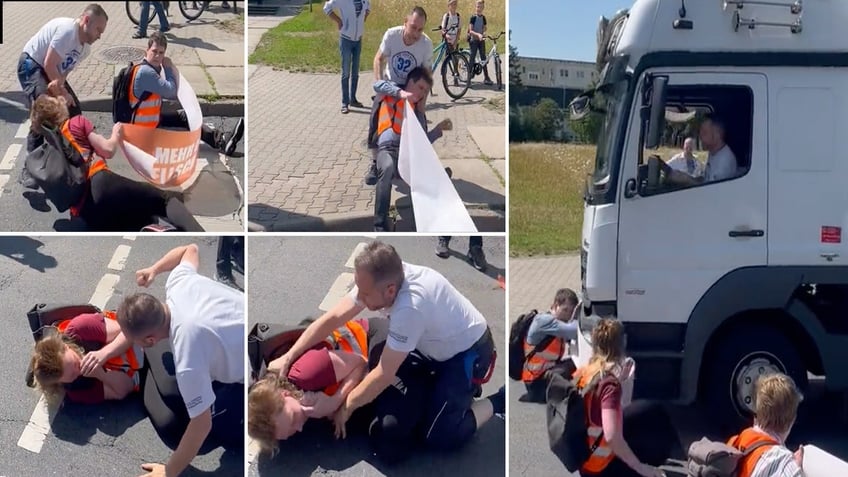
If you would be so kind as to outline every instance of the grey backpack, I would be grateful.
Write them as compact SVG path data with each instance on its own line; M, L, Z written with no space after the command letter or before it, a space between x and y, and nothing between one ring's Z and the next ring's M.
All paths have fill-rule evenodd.
M64 212L81 201L86 191L88 165L85 160L61 132L42 126L41 134L45 140L39 147L28 153L25 160L25 168L45 194L46 198L51 201L59 212Z
M759 447L774 445L774 442L763 440L752 445L743 451L721 442L711 441L705 437L690 445L687 456L687 477L735 477L737 473L737 468L743 458Z

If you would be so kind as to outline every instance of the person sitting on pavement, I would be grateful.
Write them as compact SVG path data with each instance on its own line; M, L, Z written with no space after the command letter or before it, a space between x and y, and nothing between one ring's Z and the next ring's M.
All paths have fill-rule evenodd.
M134 67L129 94L130 107L137 107L132 122L133 124L148 127L176 128L190 130L185 110L180 110L176 113L162 113L162 99L177 100L180 74L177 68L166 54L168 39L160 32L155 32L150 35L144 61ZM232 156L244 133L244 118L240 118L234 130L225 134L220 129L216 129L205 123L201 125L201 140L212 147L219 150L228 156ZM160 75L164 68L164 78ZM148 97L142 100L143 95Z
M373 69L376 83L385 80L399 86L407 84L408 76L415 68L425 68L429 73L433 59L433 44L429 37L423 33L427 17L425 10L419 6L415 6L407 16L402 26L392 27L386 31L373 61ZM375 134L377 129L382 97L378 94L374 98L369 119L369 127L366 141L371 152L371 161L365 177L365 185L374 185L378 183L377 161L378 147ZM417 111L424 115L426 107L426 97L417 103Z
M484 272L487 268L486 257L482 247L482 236L469 236L469 246L467 254L468 261L479 271ZM436 249L436 255L441 258L448 258L450 254L449 244L450 245L451 236L440 236L438 242Z
M634 362L625 355L625 338L623 324L617 320L604 318L598 322L592 332L592 355L587 365L577 369L572 377L579 389L590 388L584 398L587 403L588 439L599 439L597 447L580 469L580 476L627 477L664 477L665 473L655 466L662 465L669 456L676 439L676 433L667 414L659 404L640 401L629 403L632 387Z
M573 370L561 360L569 354L569 342L577 339L577 323L573 318L574 312L578 302L577 294L572 290L565 287L557 291L549 312L536 314L530 323L524 343L524 350L526 356L540 344L548 340L548 344L525 361L522 377L527 393L519 398L519 401L544 403L546 399L546 390L548 382L546 378L548 372L557 373L568 377Z
M252 386L248 394L248 434L259 442L263 449L275 454L278 441L286 439L301 431L307 419L332 418L347 396L362 380L367 370L368 347L367 338L368 320L354 320L335 331L327 338L301 355L291 366L285 376L281 375L279 369L282 365L280 356L270 362L265 376Z
M147 38L147 29L150 18L149 12L151 7L153 7L160 23L159 33L164 33L170 31L170 24L169 24L163 2L159 1L141 1L140 4L140 13L138 29L132 38L135 39Z
M703 174L703 167L696 157L693 153L694 139L690 137L684 140L683 151L672 157L668 162L668 166L675 170L687 174L692 177L697 177Z
M382 97L379 113L379 121L375 134L378 147L377 160L377 177L374 220L374 231L390 231L388 212L391 200L392 181L395 176L399 154L401 130L405 114L405 103L409 100L422 127L427 132L426 116L416 107L420 102L424 101L433 83L432 74L424 67L415 67L409 74L402 88L389 81L381 80L375 83L374 90ZM442 136L442 132L452 130L452 122L446 118L426 134L431 143Z
M403 460L418 441L438 450L455 450L470 441L480 427L495 415L505 413L505 387L485 398L474 399L482 393L482 385L491 375L494 364L495 344L485 318L447 279L433 269L404 263L393 246L374 240L354 260L354 286L350 293L308 327L292 347L280 358L278 366L283 375L299 357L335 329L351 320L366 308L388 318L388 338L371 352L370 360L378 363L350 393L335 415L336 436L346 437L346 424L354 411L374 401L375 418L368 428L373 450L382 461L391 463Z
M60 132L88 163L88 183L86 192L79 204L70 208L71 217L80 217L91 231L135 232L150 224L158 217L163 217L181 231L204 231L178 198L145 182L134 181L114 173L107 168L106 160L112 158L122 137L122 124L114 124L109 140L97 133L91 121L82 114L70 118L65 98L43 95L35 101L31 113L31 129L38 135L44 127Z
M97 404L107 400L120 400L128 396L131 392L139 390L141 364L143 357L140 349L136 350L122 335L114 312L83 314L58 323L56 327L59 332L44 337L36 343L30 365L34 381L49 399L57 399L63 393L70 402L86 404ZM97 356L114 354L115 358L104 360L102 365L98 364Z
M55 18L47 23L27 42L19 59L17 69L18 78L24 93L26 105L30 110L38 97L47 93L49 85L66 99L70 116L81 115L80 103L66 78L90 53L90 46L99 39L106 29L108 17L103 8L97 4L89 4L78 18ZM31 152L43 143L43 138L31 131L27 137L27 152ZM27 188L39 188L23 167L20 182Z
M766 442L741 459L737 468L739 477L803 477L803 445L794 453L786 447L786 440L795 422L799 405L802 400L802 396L791 378L781 373L775 373L760 377L756 384L754 425L744 430L738 435L729 439L727 444L738 449L747 448L761 442Z
M208 437L227 447L242 449L244 444L244 360L245 348L244 317L244 294L199 274L200 259L197 245L189 244L171 250L152 266L135 272L138 286L149 287L158 274L170 272L166 281L164 302L146 293L138 293L125 297L118 309L118 322L126 339L145 348L145 353L152 369L169 362L174 375L158 376L157 381L168 378L178 389L185 407L172 410L181 414L177 419L186 424L178 445L166 464L150 463L141 465L149 477L179 475L191 464ZM162 341L168 346L155 346Z

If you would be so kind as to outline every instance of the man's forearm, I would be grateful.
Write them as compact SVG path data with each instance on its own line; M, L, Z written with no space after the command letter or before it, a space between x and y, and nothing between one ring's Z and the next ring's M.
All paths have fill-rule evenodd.
M382 80L383 62L382 56L378 54L375 58L373 62L373 66L375 81L379 81Z
M300 356L307 350L314 346L331 334L333 330L337 327L334 322L338 317L334 316L327 312L307 327L291 348L289 352L295 358Z
M384 390L391 384L391 380L395 377L386 375L379 366L365 376L361 383L354 388L350 393L347 399L348 406L351 412L371 402Z
M346 398L351 392L362 380L367 369L367 362L363 359L362 363L353 370L348 376L343 379L338 393L342 399Z
M191 420L183 435L177 448L166 465L166 473L167 477L175 477L185 470L197 454L203 443L211 430L212 424L211 409L207 409L205 412Z
M170 251L163 257L153 265L153 269L157 275L162 273L171 271L181 263L182 259L189 247L194 245L187 245L185 246L178 247Z
M113 341L109 343L103 348L107 354L107 360L118 356L124 353L132 346L132 342L126 338L123 332L119 332Z

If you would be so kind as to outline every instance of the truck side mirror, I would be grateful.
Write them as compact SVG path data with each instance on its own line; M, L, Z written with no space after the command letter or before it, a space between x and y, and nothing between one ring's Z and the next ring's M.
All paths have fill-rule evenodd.
M581 120L591 112L591 107L590 103L591 99L588 95L582 95L575 98L570 102L568 107L571 120Z
M668 76L657 76L652 79L652 83L650 99L650 110L647 135L645 139L645 148L654 149L660 145L660 141L664 127L665 112L668 80Z

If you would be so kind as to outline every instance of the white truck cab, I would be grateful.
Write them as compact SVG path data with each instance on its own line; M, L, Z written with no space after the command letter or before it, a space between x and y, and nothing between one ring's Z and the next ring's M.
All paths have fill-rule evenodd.
M828 389L848 389L848 250L841 235L848 219L848 1L636 0L632 8L600 23L598 35L600 80L596 88L571 102L573 118L592 112L604 115L593 171L587 181L581 252L582 304L579 315L578 363L583 364L591 354L591 332L599 317L615 317L625 324L629 353L639 364L634 396L690 403L698 399L737 418L751 415L755 378L773 369L788 373L803 390L810 374L825 376ZM671 182L658 146L670 144L672 125L688 125L688 135L697 138L698 123L707 113L723 126L725 141L737 160L736 174L717 180L701 180L685 187Z

